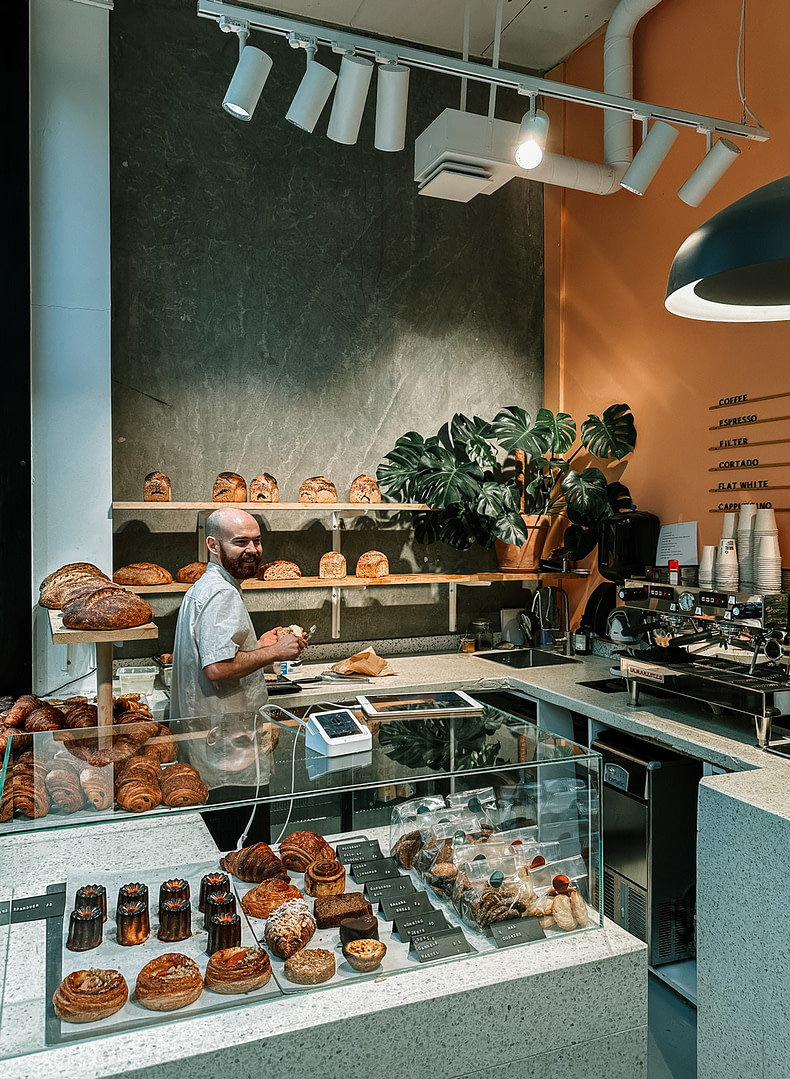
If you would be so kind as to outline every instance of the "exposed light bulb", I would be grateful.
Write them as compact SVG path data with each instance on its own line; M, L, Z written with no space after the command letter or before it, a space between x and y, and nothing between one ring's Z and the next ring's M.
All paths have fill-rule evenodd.
M520 127L517 146L515 150L515 159L520 168L528 170L536 168L542 162L549 125L549 116L542 110L537 110L533 113L528 112L522 120Z

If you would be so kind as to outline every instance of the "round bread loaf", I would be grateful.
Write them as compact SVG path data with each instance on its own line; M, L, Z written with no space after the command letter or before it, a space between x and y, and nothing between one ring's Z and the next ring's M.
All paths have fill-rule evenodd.
M185 583L192 584L199 580L206 571L208 563L199 561L190 563L177 571L175 579L177 583Z
M172 575L162 567L156 564L148 562L137 562L118 568L113 574L113 580L116 584L135 586L145 586L160 585L172 583Z
M249 502L258 502L275 503L280 501L277 480L267 472L253 478L250 483L249 496Z
M130 628L145 624L153 620L153 609L145 600L133 593L112 588L103 588L71 603L63 612L63 624L66 628L89 630L110 630Z
M78 584L97 584L111 585L110 580L105 575L87 570L72 569L63 571L51 576L42 586L39 597L39 604L50 609L57 609L63 606L63 599L68 590Z
M247 491L246 482L242 476L233 472L221 472L217 477L214 484L212 498L216 502L247 502Z
M383 553L376 551L369 551L360 556L358 560L355 573L357 577L367 577L372 578L385 577L389 575L389 567L387 558Z
M286 560L276 560L262 565L259 569L256 575L259 580L275 580L296 579L302 576L301 570L296 563Z
M54 571L46 577L44 579L39 586L41 591L55 580L62 575L75 571L102 578L109 579L100 569L91 563L83 562L76 562L65 565Z
M298 501L302 503L334 503L338 502L336 486L323 475L308 478L301 484L298 495Z
M323 579L339 579L347 576L347 567L346 560L343 554L339 552L331 551L326 553L321 557L319 565L319 577Z
M171 482L169 477L165 473L158 471L154 471L146 476L144 483L144 501L159 502L168 502L172 500Z
M360 474L352 482L350 490L350 502L355 503L381 503L382 499L381 492L376 480L371 477L364 474Z

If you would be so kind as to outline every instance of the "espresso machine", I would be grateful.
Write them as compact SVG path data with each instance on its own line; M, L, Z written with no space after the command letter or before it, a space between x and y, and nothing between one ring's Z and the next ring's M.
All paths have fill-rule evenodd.
M790 716L790 635L788 631L788 596L784 594L730 594L681 585L665 585L629 578L618 589L618 605L610 616L615 630L612 636L625 647L620 657L620 673L626 681L631 704L638 705L641 687L657 688L679 696L705 702L715 709L753 717L758 746L790 756L790 737L772 741L772 722L780 716Z

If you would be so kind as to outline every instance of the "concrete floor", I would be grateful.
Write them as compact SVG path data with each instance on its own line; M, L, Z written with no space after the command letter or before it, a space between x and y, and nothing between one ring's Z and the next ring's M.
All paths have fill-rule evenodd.
M649 977L648 1018L648 1079L696 1079L696 1009L677 993L651 973Z

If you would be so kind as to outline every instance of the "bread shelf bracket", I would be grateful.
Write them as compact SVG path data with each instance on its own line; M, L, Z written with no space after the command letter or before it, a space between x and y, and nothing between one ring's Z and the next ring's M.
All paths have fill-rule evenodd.
M448 585L448 605L449 609L448 624L448 631L452 633L456 632L457 616L457 582L450 582Z
M333 585L331 595L331 629L332 639L336 640L340 638L340 611L341 589Z

